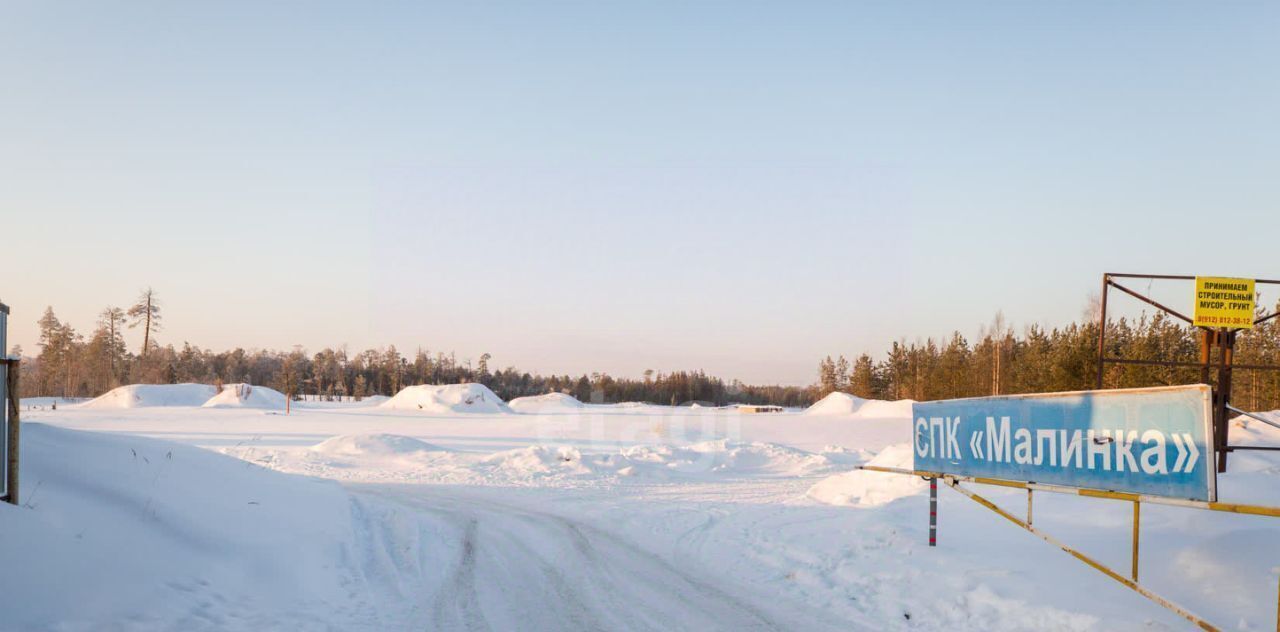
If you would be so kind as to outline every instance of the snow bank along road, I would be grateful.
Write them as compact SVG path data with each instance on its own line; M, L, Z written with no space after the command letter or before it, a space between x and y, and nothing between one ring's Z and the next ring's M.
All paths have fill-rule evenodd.
M850 471L868 460L890 465L909 464L909 420L894 403L828 402L812 414L741 415L732 410L586 405L554 399L504 404L453 391L419 394L430 406L301 405L289 417L271 409L176 406L78 407L26 411L24 481L29 508L0 507L0 558L21 571L0 573L0 629L633 630L695 629L1108 630L1188 629L1182 621L948 490L942 492L939 548L928 549L924 484L905 477ZM1210 619L1242 630L1273 627L1279 526L1266 519L1151 507L1143 515L1143 582ZM1037 501L1036 523L1114 565L1128 561L1128 505L1063 496ZM1280 501L1276 456L1239 454L1222 480L1223 500ZM1265 427L1236 425L1232 443L1279 442ZM1019 508L1024 497L1011 490L983 490L998 501Z

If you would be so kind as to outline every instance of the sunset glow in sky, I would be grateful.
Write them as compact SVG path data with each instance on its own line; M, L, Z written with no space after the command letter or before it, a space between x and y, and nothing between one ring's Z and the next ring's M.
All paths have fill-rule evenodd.
M1138 3L1058 4L645 2L467 3L239 3L116 5L23 3L0 8L0 231L9 262L0 281L0 300L11 306L10 340L32 354L37 344L36 320L47 305L86 334L103 306L127 304L149 284L165 302L161 342L209 347L422 347L547 373L605 371L619 375L690 368L750 382L809 383L825 354L881 353L892 339L975 332L1000 309L1015 326L1076 320L1106 271L1280 278L1280 125L1280 6L1275 3Z

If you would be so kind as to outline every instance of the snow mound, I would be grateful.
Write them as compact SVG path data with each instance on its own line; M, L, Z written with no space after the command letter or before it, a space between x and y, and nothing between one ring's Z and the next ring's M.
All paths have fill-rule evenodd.
M23 573L20 581L0 582L5 590L4 630L192 629L192 602L181 595L203 591L220 596L201 607L212 622L232 622L249 607L259 609L252 613L283 629L313 628L317 619L345 629L360 624L348 611L360 606L348 597L352 590L372 592L363 557L368 542L356 536L351 497L337 484L245 466L245 462L198 448L125 434L72 431L25 421L23 429L23 470L30 509L0 505L0 519L6 536L0 543L0 556ZM211 622L193 627L222 627Z
M805 415L821 415L825 416L844 415L854 415L865 418L910 418L912 400L887 401L883 400L869 400L845 393L836 391L831 393L805 410Z
M410 437L399 435L375 433L376 434L341 435L332 437L310 448L313 452L338 456L381 456L406 455L419 453L444 451L444 448Z
M856 413L868 400L852 395L837 391L829 394L805 410L806 415L848 415Z
M240 383L224 385L223 389L203 404L204 408L247 408L281 410L286 407L286 396L282 393L271 388Z
M538 479L589 478L604 480L635 477L663 480L721 479L725 477L788 477L830 471L833 463L824 456L770 443L736 443L723 440L714 440L681 447L666 445L638 445L627 447L615 453L583 453L574 446L537 445L493 454L470 467L471 471L482 472L488 480L529 481Z
M634 465L662 468L667 471L685 474L713 473L723 475L766 476L800 476L829 469L833 462L825 456L776 444L761 442L737 443L722 439L698 443L683 447L664 445L639 445L624 449L620 454Z
M577 412L585 406L582 402L570 395L559 393L549 393L544 395L520 397L512 400L508 404L515 412L536 413Z
M431 385L419 385L406 387L390 399L379 406L383 408L402 410L418 410L431 413L503 413L512 411L505 402L484 385L472 383L439 386Z
M916 400L905 399L896 401L876 400L865 400L856 415L863 418L898 418L910 420L912 415L912 405Z
M203 384L185 383L183 384L136 384L118 387L92 400L81 405L85 408L98 409L126 409L146 407L171 407L182 406L199 407L217 394L215 387Z
M583 456L577 448L566 446L533 445L528 447L494 454L481 461L481 469L496 469L506 476L514 478L540 478L548 476L578 476L598 473L598 459L594 458L589 462L584 462Z
M811 487L806 495L820 502L835 505L846 505L860 507L877 507L901 498L917 494L928 486L924 481L915 476L858 470L827 477ZM867 463L871 465L909 469L913 468L913 455L910 442L888 446Z

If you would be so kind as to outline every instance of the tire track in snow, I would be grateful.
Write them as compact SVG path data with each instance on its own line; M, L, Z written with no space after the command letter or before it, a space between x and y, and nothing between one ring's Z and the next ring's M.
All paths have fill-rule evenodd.
M620 537L554 513L494 500L491 495L431 486L357 486L355 493L368 493L455 524L463 534L462 552L456 567L434 599L433 620L439 629L527 629L656 630L689 629L777 630L798 629L795 622L782 623L747 597L736 596L737 588L731 581L718 582L685 569ZM806 630L836 629L816 612L813 619L802 623Z
M475 583L476 545L478 530L478 520L472 519L466 524L462 538L462 550L458 561L451 575L437 595L433 609L433 618L436 629L464 629L470 631L487 631L491 629L484 617L479 601Z

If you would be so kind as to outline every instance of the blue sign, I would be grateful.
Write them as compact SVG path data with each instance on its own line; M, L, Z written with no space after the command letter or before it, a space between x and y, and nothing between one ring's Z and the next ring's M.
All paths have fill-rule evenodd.
M915 470L1205 501L1216 501L1216 471L1211 428L1211 393L1207 385L1026 395L913 403L913 447Z

